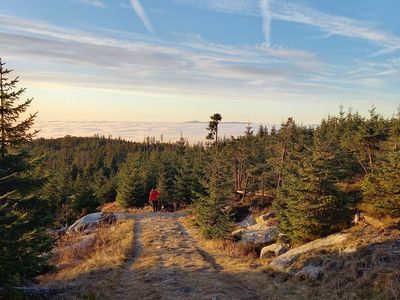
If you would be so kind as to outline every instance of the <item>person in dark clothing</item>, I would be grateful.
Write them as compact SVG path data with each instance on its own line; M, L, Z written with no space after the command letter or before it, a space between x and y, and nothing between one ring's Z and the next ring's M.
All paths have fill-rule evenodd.
M159 209L158 204L159 204L158 200L159 192L154 189L153 188L150 192L149 199L149 203L152 205L153 209L153 213L158 212Z

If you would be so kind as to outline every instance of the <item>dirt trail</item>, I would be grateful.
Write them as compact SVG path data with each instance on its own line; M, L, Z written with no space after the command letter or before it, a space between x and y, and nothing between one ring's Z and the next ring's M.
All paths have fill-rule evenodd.
M113 299L222 299L257 299L230 274L226 273L210 254L200 248L197 243L188 233L179 220L180 215L174 214L160 213L156 214L142 214L136 216L135 233L135 249L133 257L128 261L123 271L119 285L113 293Z

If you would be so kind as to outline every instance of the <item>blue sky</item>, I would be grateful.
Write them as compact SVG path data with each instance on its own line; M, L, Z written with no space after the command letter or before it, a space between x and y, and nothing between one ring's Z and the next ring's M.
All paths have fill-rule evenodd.
M315 123L325 116L336 113L340 104L364 113L374 104L383 115L390 116L400 104L400 1L396 0L313 0L41 0L0 0L0 56L21 78L21 85L28 88L27 96L36 98L32 109L39 110L39 120L69 121L173 121L206 120L211 113L220 112L226 120L278 123L290 116L305 124Z

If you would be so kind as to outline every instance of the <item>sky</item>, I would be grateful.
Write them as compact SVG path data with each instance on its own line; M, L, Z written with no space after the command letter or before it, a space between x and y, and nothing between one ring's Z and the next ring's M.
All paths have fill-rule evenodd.
M277 124L292 116L302 124L315 124L328 115L336 113L341 105L364 114L373 104L382 115L390 117L400 104L400 1L396 0L117 0L0 0L0 56L20 79L20 85L27 88L26 97L33 97L32 110L39 111L38 121L92 121L181 122L193 120L206 121L212 113L220 112L225 120Z

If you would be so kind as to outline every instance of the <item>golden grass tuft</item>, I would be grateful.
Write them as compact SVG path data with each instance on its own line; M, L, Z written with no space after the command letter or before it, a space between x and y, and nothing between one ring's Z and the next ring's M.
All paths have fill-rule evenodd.
M94 233L87 235L83 235L65 236L58 242L52 262L58 269L39 278L41 284L47 287L58 289L66 294L59 297L62 299L73 299L74 296L91 295L103 295L110 286L116 283L120 269L124 263L132 254L134 243L134 220L122 220L111 226L107 226L99 227Z
M228 255L237 258L242 258L257 259L262 247L256 244L248 242L238 243L233 242L235 241L227 240L204 240L204 244L207 249L211 249L223 251Z
M149 205L144 206L146 207L140 208L124 208L117 202L109 202L111 203L106 203L99 208L101 211L102 212L126 212L134 214L149 212L152 212L152 207Z

